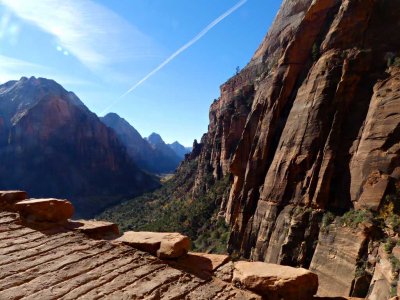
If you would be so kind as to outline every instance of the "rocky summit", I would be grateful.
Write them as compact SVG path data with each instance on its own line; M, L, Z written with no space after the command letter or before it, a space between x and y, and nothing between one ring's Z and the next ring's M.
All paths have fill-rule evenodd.
M114 132L103 124L72 92L68 92L53 80L32 77L8 82L0 86L0 188L28 190L33 197L47 197L51 196L73 199L79 213L89 215L119 201L123 198L137 195L158 185L156 180L139 169L131 160Z
M191 182L179 196L176 189L170 193L170 202L177 198L187 202L187 206L196 209L194 203L217 203L214 212L215 219L223 218L229 226L228 252L255 261L300 267L313 271L319 278L318 296L360 297L376 300L385 300L398 295L400 263L396 246L399 240L400 114L400 2L383 0L285 0L270 30L247 66L221 86L221 96L211 104L209 129L178 170L173 182ZM228 179L228 187L217 193L214 185ZM211 227L203 227L198 232L202 241ZM187 213L175 214L177 220L186 220ZM238 282L247 282L243 276L238 276ZM212 198L203 197L211 192Z

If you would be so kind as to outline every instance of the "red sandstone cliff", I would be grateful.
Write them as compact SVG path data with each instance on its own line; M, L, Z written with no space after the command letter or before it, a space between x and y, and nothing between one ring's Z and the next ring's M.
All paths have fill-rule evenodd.
M367 230L343 233L341 229L325 238L320 229L322 216L328 210L339 215L353 208L377 210L382 207L384 198L400 175L400 69L396 60L400 53L400 5L399 1L371 0L285 0L270 31L246 68L222 86L220 98L211 105L209 130L197 148L199 165L193 192L194 197L208 171L217 179L233 173L230 196L221 203L221 211L232 228L229 249L251 259L310 268L322 274L322 294L329 294L329 285L336 280L334 295L339 290L345 295L366 296L368 289L358 290L354 280L356 265L372 248L373 239ZM337 239L337 243L326 242L326 238ZM385 299L381 292L382 296L369 299ZM374 285L368 292L374 294ZM331 250L338 254L332 258Z

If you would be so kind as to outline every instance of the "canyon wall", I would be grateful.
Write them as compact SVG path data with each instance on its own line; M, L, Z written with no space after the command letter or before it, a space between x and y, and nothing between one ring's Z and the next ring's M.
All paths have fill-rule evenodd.
M285 0L271 29L248 65L221 87L221 96L211 105L209 129L188 159L197 159L199 165L193 190L194 198L208 173L216 179L231 175L232 183L229 197L222 201L220 215L224 215L232 230L229 243L229 251L253 260L310 268L321 274L323 289L329 290L334 271L340 268L347 277L334 284L335 293L359 296L367 291L358 292L354 282L357 261L369 251L366 246L374 240L370 233L358 229L346 235L338 228L336 233L332 232L324 239L321 230L321 221L327 210L338 216L354 208L376 211L382 207L385 196L391 191L400 174L400 58L400 2L384 0ZM346 246L351 259L342 255L331 257L330 250L340 249ZM325 240L336 239L332 246Z
M132 197L158 187L157 179L140 170L131 160L114 132L103 124L98 117L87 108L74 93L68 92L54 81L41 78L23 78L18 81L10 81L0 86L0 189L25 189L34 197L48 197L52 195L62 198L70 198L76 206L78 215L89 216L128 197Z

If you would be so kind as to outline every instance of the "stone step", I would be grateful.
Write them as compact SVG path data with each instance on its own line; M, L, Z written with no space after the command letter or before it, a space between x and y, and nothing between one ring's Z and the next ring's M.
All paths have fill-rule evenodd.
M74 209L70 201L50 198L48 199L30 199L18 202L15 205L21 217L25 220L31 222L53 222L60 223L65 222L73 216Z
M117 238L120 234L118 226L115 224L110 222L93 220L74 220L67 223L66 228L77 231L81 232L92 238L97 239L113 239Z
M122 237L117 240L123 243L131 246L138 249L152 254L164 259L178 258L184 255L189 251L191 243L188 237L178 233L170 233L148 232L139 232L129 231L124 233Z

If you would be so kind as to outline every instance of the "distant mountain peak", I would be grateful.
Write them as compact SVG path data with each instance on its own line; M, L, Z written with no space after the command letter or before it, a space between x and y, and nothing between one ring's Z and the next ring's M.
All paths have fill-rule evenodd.
M114 127L113 126L118 124L121 125L130 126L129 122L128 122L123 118L116 113L112 112L105 115L106 116L99 118L102 119L104 123L110 127Z
M127 151L130 156L136 163L141 168L152 173L169 173L174 171L181 161L183 159L165 143L159 134L153 133L147 138L143 138L130 123L115 113L110 113L101 118L102 122L115 131L120 139L127 149Z
M105 118L117 120L124 119L117 114L118 113L111 112L107 114L102 118Z
M88 110L84 104L75 94L64 89L60 84L53 80L44 78L31 76L31 78L23 77L19 80L8 81L0 86L0 96L7 95L7 99L12 94L11 100L8 106L14 105L16 110L21 108L28 109L32 107L39 102L51 99L61 98L69 103Z
M159 134L153 132L147 139L150 144L154 145L161 144L165 144L165 143Z
M190 153L192 149L191 147L186 147L181 144L177 141L173 142L173 143L168 145L182 160L188 152L189 153Z

